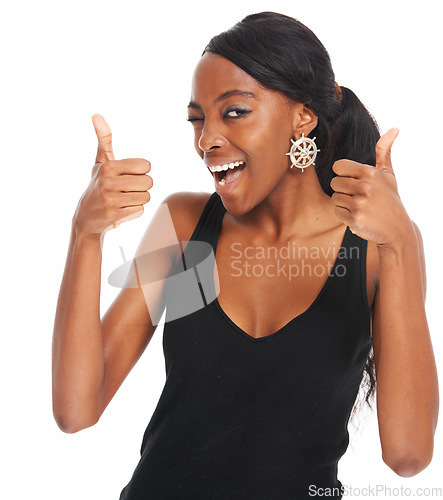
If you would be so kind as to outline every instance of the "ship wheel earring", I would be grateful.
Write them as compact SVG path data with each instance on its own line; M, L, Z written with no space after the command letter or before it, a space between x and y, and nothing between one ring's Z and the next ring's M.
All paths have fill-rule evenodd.
M317 154L320 150L318 149L315 143L315 137L312 139L305 137L303 132L302 136L296 142L291 138L292 145L290 151L285 154L290 157L292 164L290 168L292 169L295 166L302 169L302 173L304 169L312 164L315 165L315 161Z

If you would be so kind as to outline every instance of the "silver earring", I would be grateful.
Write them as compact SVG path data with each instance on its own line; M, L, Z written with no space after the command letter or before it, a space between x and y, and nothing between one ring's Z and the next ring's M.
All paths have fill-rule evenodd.
M315 141L316 137L312 139L305 137L303 132L302 136L296 142L291 138L292 145L290 151L285 154L290 157L292 164L290 168L292 169L295 166L302 169L302 173L305 168L313 164L315 165L315 160L318 152L321 151L317 147L314 141Z

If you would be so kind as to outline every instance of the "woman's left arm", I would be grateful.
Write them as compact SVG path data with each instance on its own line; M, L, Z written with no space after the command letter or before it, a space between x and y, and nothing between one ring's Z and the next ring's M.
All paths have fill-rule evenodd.
M425 264L422 238L418 227L409 217L399 197L390 155L391 147L398 134L398 129L391 129L376 143L376 168L349 160L337 160L332 168L338 175L331 180L331 187L336 191L332 196L337 217L347 224L354 233L365 239L376 243L379 254L379 280L373 305L372 336L376 374L377 411L383 461L399 475L406 477L416 475L429 465L433 456L434 437L438 416L439 400L437 370L425 310L426 284Z

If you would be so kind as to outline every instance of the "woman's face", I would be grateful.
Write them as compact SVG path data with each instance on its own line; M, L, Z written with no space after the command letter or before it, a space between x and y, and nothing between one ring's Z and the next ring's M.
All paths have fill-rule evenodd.
M204 161L210 173L214 177L215 189L228 204L250 209L265 198L291 175L296 175L295 169L289 169L291 163L287 154L296 131L300 136L303 131L306 135L315 127L312 112L306 110L302 104L292 102L280 92L264 88L255 79L224 57L207 52L199 61L193 77L191 99L188 109L188 115L195 132L195 147L198 154ZM225 171L214 173L208 167L225 166ZM226 171L226 164L244 162L240 166L231 165Z

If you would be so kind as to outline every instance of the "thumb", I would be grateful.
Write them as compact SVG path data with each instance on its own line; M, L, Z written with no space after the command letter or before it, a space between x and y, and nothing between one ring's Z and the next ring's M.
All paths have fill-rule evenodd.
M399 133L399 128L391 128L379 139L376 145L376 168L383 171L387 171L393 174L393 168L391 158L391 149L394 142Z
M115 160L112 147L112 135L110 127L104 119L100 114L94 114L92 117L94 128L97 136L98 142L98 146L96 158L96 163L100 163L111 160Z

